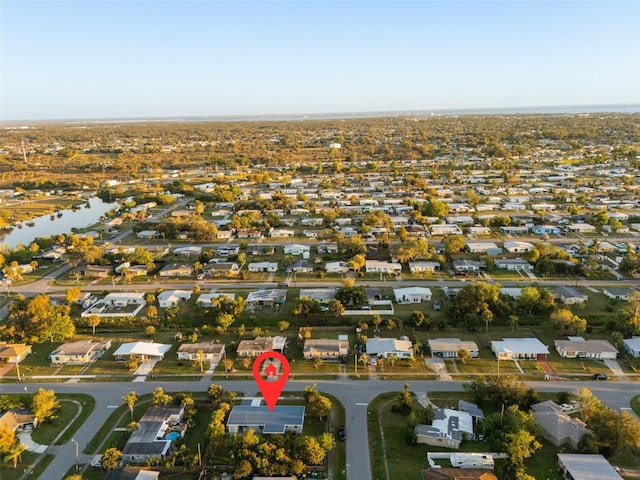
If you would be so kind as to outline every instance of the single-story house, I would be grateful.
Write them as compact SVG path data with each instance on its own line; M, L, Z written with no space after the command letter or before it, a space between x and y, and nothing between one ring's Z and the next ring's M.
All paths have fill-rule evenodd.
M146 304L144 292L114 292L106 295L102 300L104 304L110 307L123 307L129 305L144 305Z
M310 261L305 259L301 259L294 262L286 266L286 273L312 273L314 268Z
M431 301L432 297L432 293L430 288L426 287L407 287L403 288L394 288L394 293L397 304L414 303L421 303L427 301Z
M317 301L324 305L328 304L331 300L335 299L336 288L329 288L302 289L301 289L299 294L300 298L308 298L313 301Z
M176 247L173 252L174 255L189 256L196 256L200 255L202 251L202 247L200 246L185 246L181 247Z
M534 245L532 243L521 241L504 241L504 249L511 253L520 253L532 251L534 249Z
M318 357L325 360L336 360L347 355L349 347L348 335L340 335L338 339L306 339L303 348L303 354L305 359L312 359Z
M491 341L491 348L498 359L506 360L519 359L536 359L540 356L545 356L549 354L548 347L543 344L536 338L505 338L500 341Z
M531 271L535 267L525 260L520 258L510 259L502 258L504 259L494 259L494 264L497 269L512 271Z
M579 419L571 417L562 412L560 407L551 400L546 401L531 405L533 416L537 424L541 427L544 437L557 447L568 445L573 449L577 449L579 443L583 436L591 433L587 428L585 423Z
M498 247L495 243L491 242L465 242L465 249L471 253L493 255L498 255L502 253L502 248Z
M340 273L338 274L348 273L350 269L347 263L343 261L337 261L333 262L326 262L325 269L326 273Z
M111 340L101 341L96 342L89 340L81 340L76 342L64 343L51 352L49 356L52 365L83 365L96 360L104 355L111 346Z
M216 262L214 263L207 263L203 268L203 272L211 276L238 276L240 272L240 266L235 262Z
M455 272L476 273L481 271L485 271L487 267L485 263L481 261L476 261L464 259L459 259L452 262L453 267Z
M189 300L192 292L189 290L166 290L168 291L163 291L158 294L157 299L158 303L161 308L168 308L177 306L181 302L185 302Z
M556 235L560 234L561 231L559 227L554 225L535 225L531 230L533 234L540 235L548 234L551 235Z
M464 437L468 436L473 438L474 434L472 417L469 413L447 408L434 408L434 418L431 425L416 425L417 443L458 449Z
M144 230L142 231L141 231L136 234L137 238L142 239L153 239L157 237L159 235L157 230Z
M159 274L160 277L179 277L188 276L192 275L194 270L192 265L184 264L173 263L165 265L160 271Z
M121 451L123 461L129 463L145 463L152 458L166 459L171 453L171 445L176 439L184 437L187 427L183 421L184 409L181 405L153 405L147 410L138 423L138 428L132 431L127 442Z
M368 273L387 273L396 274L401 273L402 267L400 263L395 263L385 262L377 260L366 260L365 267L365 271Z
M568 337L568 340L554 340L555 347L559 354L564 358L573 358L608 359L617 359L618 350L606 340L586 340L581 337Z
M599 454L566 454L557 453L558 464L565 477L574 480L624 480L605 458Z
M290 229L272 228L271 228L269 232L269 235L273 238L293 238L295 235L295 231Z
M27 409L14 408L7 411L0 415L0 426L6 426L11 431L15 432L25 430L31 430L37 426L38 422L34 415Z
M249 263L247 268L249 272L277 272L278 268L278 262L252 262L254 263Z
M238 343L237 350L237 357L249 357L253 358L258 356L265 352L274 351L284 353L287 343L287 338L283 336L277 336L273 337L257 337L253 340L243 340Z
M612 299L621 300L627 301L630 294L637 292L634 288L626 287L603 287L603 293L608 297Z
M595 226L585 223L574 223L567 225L567 231L573 233L595 233L597 229Z
M464 341L457 338L437 338L437 339L428 339L428 346L432 357L453 358L457 358L459 350L465 350L469 351L472 358L479 358L479 349L476 343L472 341Z
M82 268L81 272L84 277L89 277L93 278L102 277L107 277L113 273L113 269L111 266L95 265L87 265Z
M454 223L455 224L434 224L429 227L431 235L462 235L463 232L458 225Z
M432 272L438 271L442 268L439 262L431 261L417 261L415 262L409 262L409 269L411 273Z
M296 256L301 255L305 258L308 258L310 254L310 245L300 244L285 244L283 247L284 255L292 255Z
M254 229L241 229L237 231L237 235L238 239L262 239L263 237L262 233L260 230Z
M32 349L31 345L0 342L0 362L16 364L22 362L22 360L32 353Z
M220 362L225 352L225 344L221 343L207 342L199 342L197 343L185 343L180 346L177 351L177 358L180 360L200 360L202 354L202 359L212 362Z
M588 296L577 289L572 287L560 286L552 288L552 292L555 298L556 298L563 302L566 305L571 305L585 302L588 300Z
M267 306L280 305L284 304L286 300L287 292L286 290L278 289L270 289L268 290L259 290L250 292L247 297L246 301L247 307Z
M623 347L626 352L630 355L635 358L640 358L640 336L634 336L631 338L623 340Z
M305 407L294 405L276 405L271 412L266 405L237 405L232 408L227 421L227 431L230 433L242 433L251 429L257 433L265 435L274 434L283 434L286 432L291 432L301 434L304 422Z
M403 336L398 339L392 338L369 338L366 343L366 352L370 357L387 358L394 355L398 358L409 358L413 357L413 345L407 336Z
M213 300L224 297L232 301L235 300L235 293L212 292L208 293L204 293L199 296L196 301L196 304L200 305L203 308L209 308L213 306Z
M167 352L171 349L171 345L149 342L138 341L134 342L124 343L113 353L115 361L124 361L129 357L134 355L138 356L143 360L154 359L158 360L162 359Z

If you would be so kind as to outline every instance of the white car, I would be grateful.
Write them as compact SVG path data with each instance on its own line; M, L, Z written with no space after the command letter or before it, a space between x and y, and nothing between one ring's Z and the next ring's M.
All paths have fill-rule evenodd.
M564 412L570 412L574 410L574 408L572 405L564 403L559 405L561 411Z

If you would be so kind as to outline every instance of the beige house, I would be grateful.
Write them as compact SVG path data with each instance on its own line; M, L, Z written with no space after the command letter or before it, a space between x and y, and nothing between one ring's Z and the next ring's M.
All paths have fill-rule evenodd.
M90 340L83 340L74 342L62 344L49 355L50 360L52 365L83 365L96 360L104 355L111 346L111 340L95 342Z
M30 355L32 351L32 347L30 345L22 344L11 344L4 342L0 342L0 362L7 363L14 363L12 364L20 363L26 356Z
M243 340L239 342L237 349L237 357L249 357L253 358L258 356L265 352L272 351L276 351L283 353L286 346L287 338L282 336L278 336L274 337L257 337L253 340Z
M187 343L183 344L178 348L177 357L180 360L200 360L200 355L202 355L202 359L212 362L220 362L225 352L225 344L221 343L205 342L201 342L197 343Z
M349 347L348 335L340 335L338 339L309 339L305 340L303 351L304 358L307 359L320 358L324 360L336 360L347 355Z

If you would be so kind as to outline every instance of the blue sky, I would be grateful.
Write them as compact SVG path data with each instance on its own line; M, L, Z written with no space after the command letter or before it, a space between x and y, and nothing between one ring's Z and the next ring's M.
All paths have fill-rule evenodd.
M308 113L367 111L640 103L640 1L626 1L427 1L242 1L58 1L0 0L0 120Z

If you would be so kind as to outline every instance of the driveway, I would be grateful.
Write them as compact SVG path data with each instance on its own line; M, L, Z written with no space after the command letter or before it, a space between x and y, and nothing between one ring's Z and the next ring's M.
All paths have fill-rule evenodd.
M618 377L622 380L626 379L626 375L621 367L617 361L612 359L604 359L603 361L608 368L612 371L614 375Z
M451 376L447 371L446 366L444 359L440 358L425 358L425 362L426 366L435 372L439 374L439 380L449 381L453 380Z

